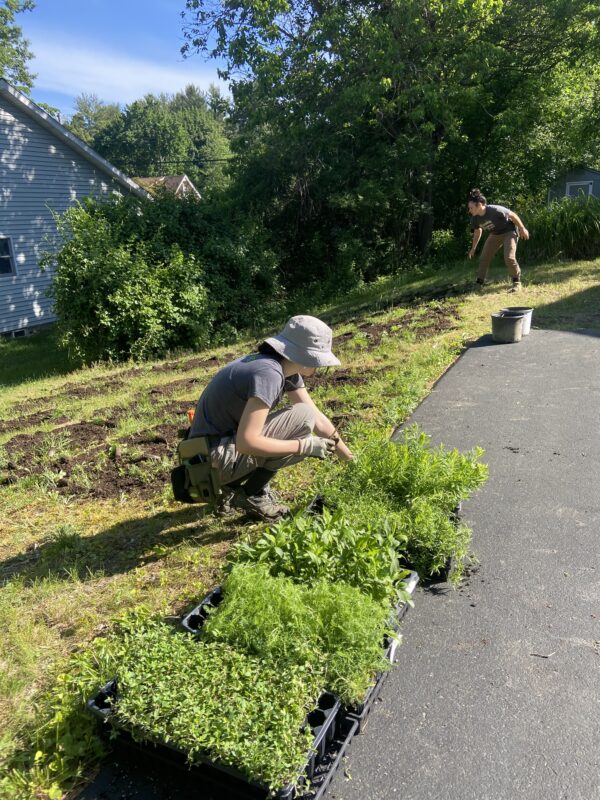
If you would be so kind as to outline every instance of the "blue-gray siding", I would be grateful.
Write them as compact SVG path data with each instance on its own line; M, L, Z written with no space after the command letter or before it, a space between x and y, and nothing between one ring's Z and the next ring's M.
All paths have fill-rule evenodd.
M0 332L22 329L54 321L51 302L44 294L51 281L51 273L39 270L38 259L45 235L56 233L51 211L63 212L75 201L90 195L101 196L122 189L110 176L102 172L62 141L4 98L0 97L0 236L11 236L17 274L7 275L0 274Z
M569 173L550 188L548 196L549 201L560 199L567 196L567 183L592 183L592 195L596 197L600 198L600 172L590 169L579 169Z

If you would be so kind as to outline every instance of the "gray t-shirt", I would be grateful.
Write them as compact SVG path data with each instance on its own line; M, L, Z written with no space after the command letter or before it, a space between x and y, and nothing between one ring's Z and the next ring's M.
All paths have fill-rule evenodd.
M509 219L510 210L503 206L487 204L485 212L482 216L471 216L471 230L481 228L489 231L493 234L499 235L516 231L516 225Z
M256 353L236 360L228 364L217 373L205 388L198 402L189 436L192 437L210 435L228 436L236 432L247 401L253 397L259 398L271 409L281 401L283 393L304 387L303 378L298 374L284 378L282 365L273 357Z

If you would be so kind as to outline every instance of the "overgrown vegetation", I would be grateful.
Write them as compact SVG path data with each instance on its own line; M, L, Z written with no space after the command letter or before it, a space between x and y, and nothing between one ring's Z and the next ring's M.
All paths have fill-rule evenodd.
M89 199L56 217L57 235L52 243L48 242L41 266L56 269L50 291L58 317L61 341L75 357L88 364L100 360L122 361L131 358L139 360L157 357L177 348L201 347L236 337L238 331L265 324L272 316L278 291L273 259L256 238L250 221L242 225L219 218L224 210L199 203L193 199L177 199L164 191L151 202L129 197L103 202Z
M539 205L529 213L529 224L532 238L526 250L528 260L583 259L594 259L600 251L600 199L590 196L585 198L565 198L548 206Z

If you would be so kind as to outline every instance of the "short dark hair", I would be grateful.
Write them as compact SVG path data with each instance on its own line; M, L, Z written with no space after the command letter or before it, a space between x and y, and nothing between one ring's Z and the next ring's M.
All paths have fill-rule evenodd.
M258 347L258 352L263 355L271 357L275 359L280 363L284 360L284 356L277 352L271 345L266 342L262 342Z
M480 189L474 188L469 193L468 202L471 202L483 204L487 204L487 201L485 197L481 192Z

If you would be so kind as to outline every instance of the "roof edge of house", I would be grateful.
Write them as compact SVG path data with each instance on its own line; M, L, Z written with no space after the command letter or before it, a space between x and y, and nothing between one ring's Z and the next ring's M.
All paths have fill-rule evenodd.
M41 126L50 131L93 164L120 184L140 197L147 199L152 199L150 194L120 170L114 166L76 136L66 129L62 124L25 95L16 89L4 79L0 77L0 95L20 108L29 116L37 121Z

